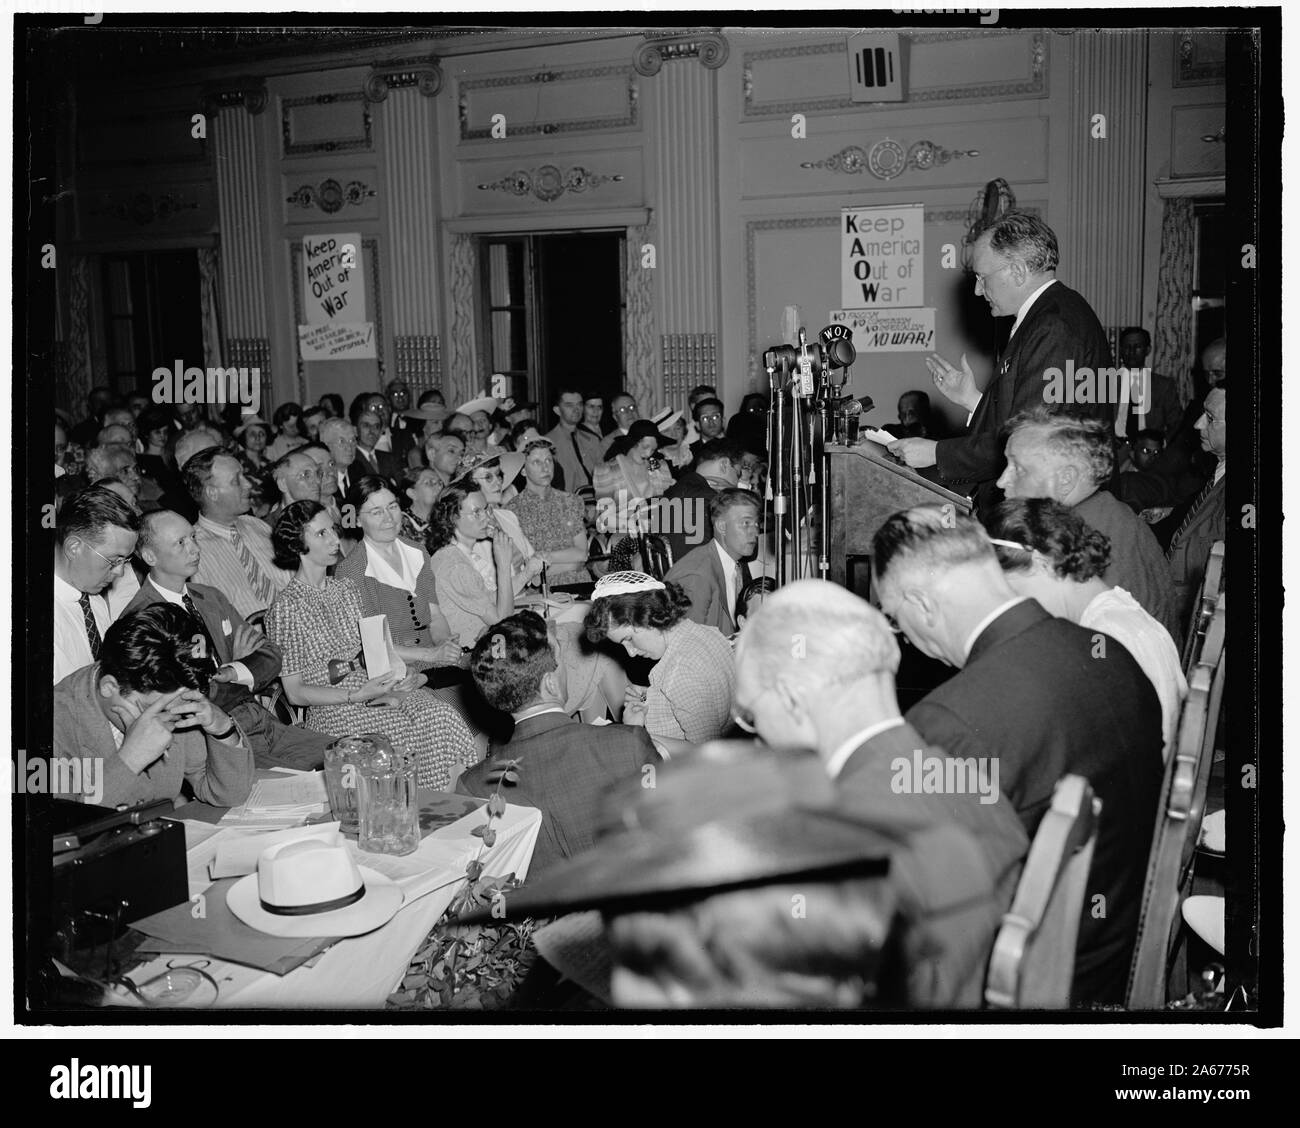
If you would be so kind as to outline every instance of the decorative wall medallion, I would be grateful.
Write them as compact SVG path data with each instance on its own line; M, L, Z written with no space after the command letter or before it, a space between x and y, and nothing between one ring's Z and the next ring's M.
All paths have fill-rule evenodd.
M698 58L703 66L709 69L719 69L729 56L729 45L724 36L714 31L696 35L650 36L637 48L632 64L638 73L648 77L657 74L665 61L686 58Z
M800 167L807 169L824 169L836 173L859 174L866 170L879 179L890 180L900 175L908 168L924 171L946 164L955 159L980 156L979 150L949 151L928 140L918 141L905 151L902 145L889 138L876 142L868 152L859 146L849 146L819 161L801 163Z
M139 226L146 226L157 221L164 223L174 218L181 212L198 210L200 206L198 202L186 199L173 193L164 193L155 197L152 193L141 192L128 196L104 196L98 206L87 210L90 216L110 215L123 222L132 222Z
M610 175L594 173L581 166L574 166L563 172L556 165L544 165L532 170L518 170L496 181L478 184L477 189L482 190L508 192L517 196L532 195L544 203L550 203L558 199L567 192L579 194L612 182L621 182L625 177L621 174Z
M321 182L319 186L303 185L285 199L290 205L302 208L318 207L325 213L331 215L338 212L346 205L359 206L364 200L376 196L376 191L360 181L350 181L345 187L332 177Z

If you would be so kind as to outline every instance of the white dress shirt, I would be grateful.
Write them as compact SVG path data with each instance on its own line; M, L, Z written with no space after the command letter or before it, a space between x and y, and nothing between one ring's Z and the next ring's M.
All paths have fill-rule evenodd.
M825 763L826 770L831 779L836 779L853 752L865 742L890 729L905 724L904 717L896 716L872 724L851 735L835 749Z
M368 538L363 538L367 551L367 566L364 574L381 584L414 593L420 570L423 565L423 558L420 550L399 540L393 542L397 548L402 568L401 574L394 570L381 553L379 546Z
M80 601L83 593L55 574L54 581L54 660L53 683L57 685L64 677L95 661L91 651ZM114 618L103 595L93 594L90 598L90 605L102 640Z
M1168 632L1163 625L1140 606L1130 593L1116 586L1096 596L1081 613L1079 625L1109 635L1127 649L1154 687L1160 702L1162 714L1162 731L1166 760L1172 750L1182 703L1188 692L1188 685L1182 671L1180 656Z
M736 588L736 570L739 562L732 558L719 541L715 537L713 544L722 564L727 602L726 606L728 615L734 619L738 596Z

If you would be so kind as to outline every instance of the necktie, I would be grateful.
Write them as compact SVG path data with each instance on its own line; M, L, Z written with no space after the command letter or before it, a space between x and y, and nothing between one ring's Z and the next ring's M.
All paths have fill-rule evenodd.
M197 608L188 592L183 592L181 598L184 606L194 622L195 629L201 637L206 648L204 656L211 660L214 668L220 666L220 659L213 641Z
M269 606L274 592L273 586L236 527L232 529L232 543L236 549L241 566L249 580L252 594L261 606Z
M88 640L93 659L98 660L100 653L102 641L91 605L89 593L83 592L78 602L81 607L86 628Z
M1170 541L1170 547L1166 555L1171 558L1180 536L1190 525L1215 485L1213 477L1209 481L1190 507L1180 525Z
M577 438L576 428L570 435L572 446L579 465L587 479L588 486L592 483L592 476L582 456L580 447Z

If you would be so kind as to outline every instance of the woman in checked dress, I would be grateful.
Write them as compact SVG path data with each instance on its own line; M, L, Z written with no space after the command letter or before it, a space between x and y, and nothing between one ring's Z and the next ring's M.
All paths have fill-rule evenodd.
M424 688L426 675L416 672L399 681L394 674L368 679L361 661L359 619L365 614L360 593L351 581L330 577L328 570L340 559L340 539L327 510L317 502L298 501L285 508L273 530L273 546L280 566L297 568L295 578L275 599L265 618L265 633L283 650L282 683L289 702L307 708L306 725L336 737L378 731L417 754L417 785L448 791L463 768L480 758L472 732L456 710Z

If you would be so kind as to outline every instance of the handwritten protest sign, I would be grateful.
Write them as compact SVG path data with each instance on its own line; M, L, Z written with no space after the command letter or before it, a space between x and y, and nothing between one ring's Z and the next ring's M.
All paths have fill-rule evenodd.
M374 338L374 326L372 322L361 322L353 324L299 326L299 341L302 360L371 359L376 359L376 348Z
M301 291L306 324L298 326L301 354L303 360L352 359L376 358L373 323L366 321L364 274L361 259L362 237L358 233L303 236Z
M919 204L842 208L841 228L842 248L842 288L841 303L845 309L917 307L923 305L924 259L924 208Z
M934 349L935 313L934 308L911 308L887 311L849 309L829 311L832 323L848 325L853 334L853 342L858 354L893 352L928 351Z

